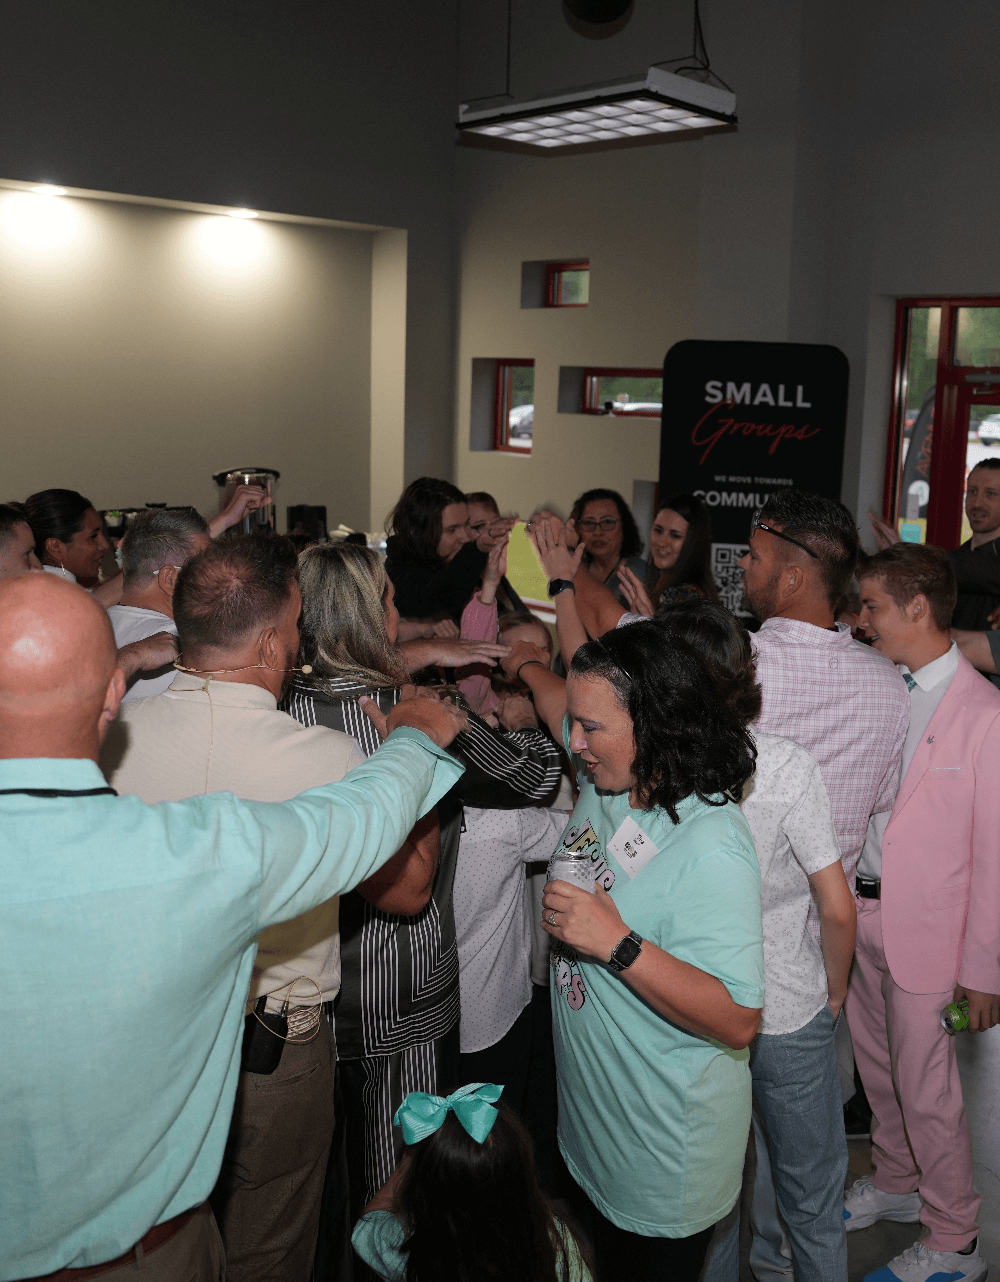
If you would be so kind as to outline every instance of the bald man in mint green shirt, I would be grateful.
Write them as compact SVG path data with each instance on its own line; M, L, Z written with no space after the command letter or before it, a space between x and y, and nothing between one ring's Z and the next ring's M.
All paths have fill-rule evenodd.
M150 1229L207 1200L219 1171L234 1101L246 999L258 934L358 885L397 851L415 822L458 780L463 768L419 730L402 728L343 780L277 804L249 803L224 793L150 806L131 796L114 796L93 760L44 758L0 760L0 989L4 994L4 1048L0 1063L0 1279L21 1279L110 1261L130 1250Z

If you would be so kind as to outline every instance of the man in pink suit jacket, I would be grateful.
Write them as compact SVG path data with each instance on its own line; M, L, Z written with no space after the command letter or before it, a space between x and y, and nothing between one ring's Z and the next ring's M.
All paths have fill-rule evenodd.
M947 630L957 593L950 563L942 549L898 543L867 561L859 571L862 608L860 619L877 648L898 664L911 693L911 718L902 756L900 789L888 820L874 815L858 867L859 918L856 955L846 1005L858 1065L873 1112L873 1173L849 1190L844 1205L848 1232L883 1219L924 1222L922 1240L867 1278L868 1282L926 1282L935 1275L971 1282L986 1276L986 1263L979 1253L977 1215L981 1201L973 1188L971 1145L953 1041L940 1024L940 1010L952 1000L968 1000L970 1032L991 1028L1000 1017L1000 693L960 655Z

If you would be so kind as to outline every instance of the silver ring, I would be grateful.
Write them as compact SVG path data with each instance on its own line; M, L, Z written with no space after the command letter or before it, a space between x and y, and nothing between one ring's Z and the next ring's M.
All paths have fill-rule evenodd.
M548 922L550 926L555 926L555 910L550 910L548 918Z

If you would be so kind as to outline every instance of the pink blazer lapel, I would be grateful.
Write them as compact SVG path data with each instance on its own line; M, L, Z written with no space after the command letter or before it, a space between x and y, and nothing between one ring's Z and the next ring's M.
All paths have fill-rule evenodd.
M961 741L965 736L966 706L969 699L975 696L975 686L983 679L964 657L960 655L958 668L949 687L934 713L923 737L916 749L901 784L892 813L894 818L911 797L922 777L943 752L947 754L957 741Z

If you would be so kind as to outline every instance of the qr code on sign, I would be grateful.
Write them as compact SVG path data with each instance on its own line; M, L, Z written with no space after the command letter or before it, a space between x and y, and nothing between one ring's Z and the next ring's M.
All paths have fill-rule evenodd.
M743 582L739 564L740 559L749 551L748 546L744 544L712 543L712 572L719 591L722 603L735 614L746 616L747 612L741 605L743 594Z

